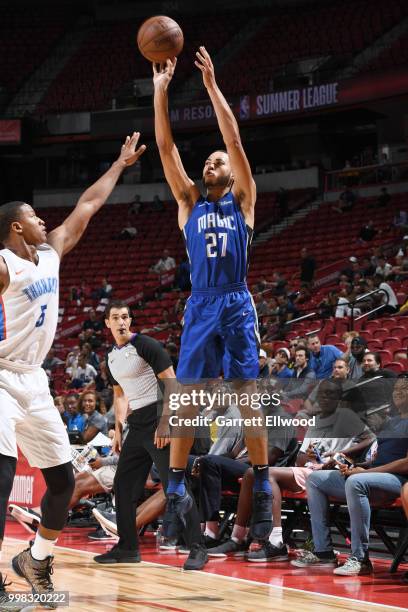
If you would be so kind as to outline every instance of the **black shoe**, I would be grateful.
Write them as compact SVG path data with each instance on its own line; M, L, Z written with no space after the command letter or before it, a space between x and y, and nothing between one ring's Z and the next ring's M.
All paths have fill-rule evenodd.
M215 547L218 547L221 543L219 539L216 539L208 535L204 535L203 538L203 544L207 550Z
M208 561L208 557L206 549L197 543L191 545L190 553L183 567L184 570L201 570Z
M95 541L111 541L115 536L105 532L105 531L101 526L94 531L88 534L88 539Z
M101 564L109 564L132 563L138 563L141 561L140 554L139 550L128 550L120 549L116 544L112 549L103 554L94 557L94 561Z
M258 562L281 561L288 560L288 551L286 545L282 544L279 546L273 546L267 539L258 549L254 550L250 550L247 556L247 560L251 562Z
M7 576L3 579L1 572L0 575L0 608L1 612L18 612L27 606L27 603L21 603L14 601L13 593L8 594L5 587L10 586L11 582L9 583L6 582Z
M167 502L165 514L163 518L163 536L167 539L171 539L178 538L186 527L186 521L185 517L192 507L193 501L187 490L183 496L175 494L171 494L167 496Z
M253 496L252 515L250 527L250 535L255 540L266 540L269 536L272 530L272 495L262 491L258 492L254 492Z

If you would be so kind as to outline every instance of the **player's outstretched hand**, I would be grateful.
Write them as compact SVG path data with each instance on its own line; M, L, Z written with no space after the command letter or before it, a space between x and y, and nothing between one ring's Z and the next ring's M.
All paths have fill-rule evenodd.
M166 59L166 63L153 63L153 81L155 88L163 87L166 90L174 74L175 69L177 62L177 58L172 59Z
M196 53L197 60L193 63L201 70L203 78L204 85L207 89L215 85L215 76L214 67L210 56L204 46L200 46L198 51Z
M127 136L125 142L121 148L121 152L117 161L125 167L133 165L140 157L146 149L146 145L142 145L136 149L136 147L140 137L140 132L134 132L131 136Z

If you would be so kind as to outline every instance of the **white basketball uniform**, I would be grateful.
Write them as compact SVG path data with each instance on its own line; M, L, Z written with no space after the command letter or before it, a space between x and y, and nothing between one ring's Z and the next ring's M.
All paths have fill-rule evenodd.
M47 376L41 366L53 342L58 319L59 277L59 256L51 246L44 244L37 248L38 265L17 256L9 249L0 250L0 254L6 263L10 279L8 287L0 297L0 453L8 456L17 457L17 444L32 467L43 468L53 467L71 461L71 454L68 436L58 410L55 406L49 388Z

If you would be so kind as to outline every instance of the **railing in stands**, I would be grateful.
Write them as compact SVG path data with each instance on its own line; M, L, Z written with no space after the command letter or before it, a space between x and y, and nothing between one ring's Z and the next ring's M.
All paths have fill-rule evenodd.
M408 162L402 162L400 163L389 163L351 167L343 168L343 169L326 173L325 178L325 191L335 191L342 190L345 186L349 187L361 185L380 184L395 182L400 182L408 180Z
M354 322L362 319L367 317L373 313L380 310L389 303L389 296L387 292L383 289L377 289L368 293L358 297L358 298L349 304L351 310L350 321L350 331L354 331ZM381 304L377 307L373 308L368 311L363 313L356 317L354 315L354 310L357 304L365 300L372 295L377 295L381 293L385 294L386 301Z

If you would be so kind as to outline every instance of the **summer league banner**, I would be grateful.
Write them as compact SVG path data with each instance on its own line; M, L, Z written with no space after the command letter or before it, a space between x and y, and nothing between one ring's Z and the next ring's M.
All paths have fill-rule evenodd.
M330 81L316 85L271 92L261 92L228 99L236 117L241 122L301 116L317 112L347 107L352 105L370 102L400 95L408 94L408 71L402 70L389 73L374 73L340 81ZM126 133L133 128L145 133L153 131L153 117L151 109L125 109L120 110L91 113L91 132L94 137L116 134L122 130ZM176 129L186 129L216 125L216 119L212 105L209 99L183 105L170 105L169 112L172 126Z

